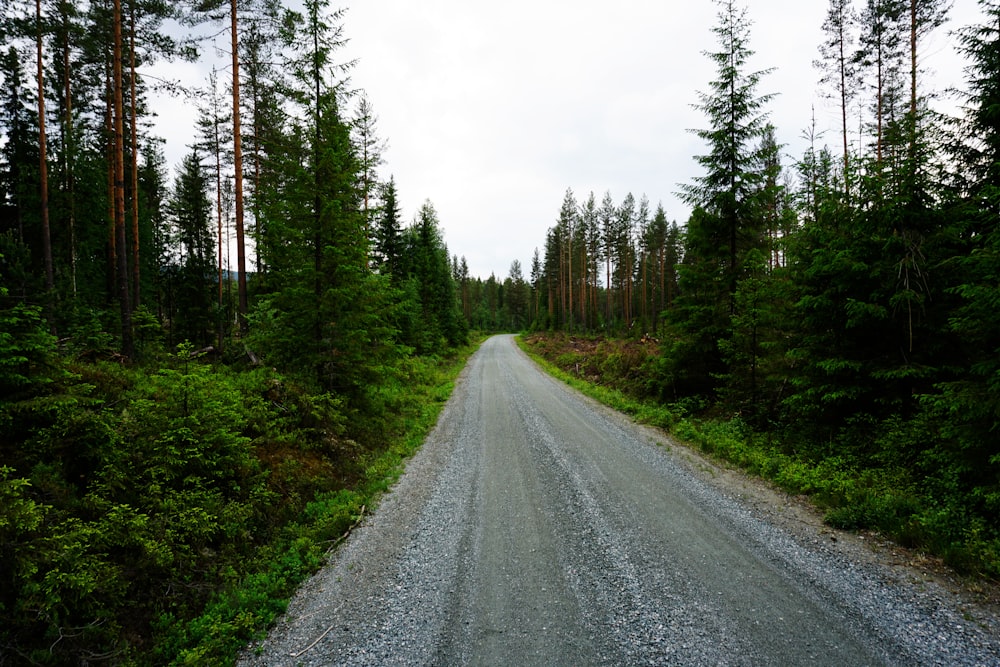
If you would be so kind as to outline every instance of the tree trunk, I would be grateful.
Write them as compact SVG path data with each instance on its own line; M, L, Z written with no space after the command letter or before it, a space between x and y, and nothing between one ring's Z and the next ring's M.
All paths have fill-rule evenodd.
M46 300L46 314L51 328L55 328L53 303L54 293L54 275L49 216L46 130L43 65L42 25L41 0L36 0L37 54L37 70L40 170L39 175L40 187L43 254L47 295Z
M238 31L237 27L237 0L231 0L231 35L233 94L234 173L235 197L235 227L237 251L237 264L239 315L239 326L241 334L245 334L247 330L248 301L245 246L242 158L240 115Z
M117 247L115 207L115 154L114 131L114 94L113 61L109 60L106 75L105 135L107 143L107 172L106 176L108 233L107 238L107 276L106 285L109 303L114 303L117 286Z
M132 326L131 297L129 287L128 260L126 248L124 178L124 133L123 106L122 17L120 0L114 0L113 7L114 52L112 62L114 86L113 93L114 159L114 222L117 253L117 283L120 305L122 336L122 354L129 360L133 359L135 354Z
M573 242L573 229L572 224L568 224L567 229L567 266L568 288L568 322L569 330L572 331L574 322L574 310L575 302L573 292L573 250L572 246Z
M917 53L918 31L917 0L910 0L910 34L911 84L910 111L914 125L914 136L917 116Z
M69 18L64 14L64 24L62 64L63 70L64 117L63 121L65 164L64 174L66 191L68 196L68 227L70 239L70 267L71 293L74 299L77 295L77 250L76 225L75 176L74 172L75 162L75 139L73 126L71 77L72 73L69 28Z
M131 210L132 242L132 309L139 308L141 298L140 291L140 261L138 173L137 101L135 31L135 0L130 3L129 47L130 51L130 103L131 111L130 118L131 152Z
M838 41L839 53L839 62L841 109L843 151L844 185L845 197L849 203L850 199L849 154L848 132L847 125L847 102L848 98L847 81L847 57L845 53L845 42L846 38L844 24L846 18L842 15L839 22L839 37Z
M213 113L212 123L213 131L213 150L215 159L217 236L217 300L219 313L217 319L217 340L220 351L223 345L224 317L223 305L224 301L223 254L223 215L221 153L221 139L219 129L219 118L218 99L215 74L213 69L211 80L212 85Z

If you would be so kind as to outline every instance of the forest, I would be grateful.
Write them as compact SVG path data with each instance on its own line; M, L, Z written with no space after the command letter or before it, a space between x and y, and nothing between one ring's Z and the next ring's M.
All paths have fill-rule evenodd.
M841 109L841 131L833 148L814 135L808 152L786 166L758 86L768 72L749 70L753 25L740 2L721 0L710 57L718 72L701 95L701 173L681 189L693 213L679 225L643 197L567 193L527 273L515 259L507 277L483 279L447 247L434 204L428 201L404 224L373 101L350 83L351 63L340 59L346 13L321 0L286 6L279 0L15 0L0 13L0 453L0 662L12 664L225 664L280 614L290 594L388 486L432 422L481 332L535 330L543 341L588 341L592 356L553 355L579 375L618 385L639 400L662 408L674 433L720 452L723 440L741 463L827 505L833 526L880 530L980 577L1000 578L1000 228L1000 2L981 0L982 22L959 33L969 64L960 118L936 114L917 59L920 45L948 16L943 0L831 0L817 59L819 86ZM170 175L161 139L151 134L151 95L164 89L191 96L200 114L184 159ZM159 60L198 60L209 46L195 37L207 31L231 36L230 65L202 82L164 82L142 76L143 67Z
M449 254L434 204L426 201L407 225L401 219L394 179L379 177L383 147L372 102L350 84L351 63L339 60L345 14L320 0L285 7L278 1L230 2L35 0L5 3L0 18L0 412L0 664L223 664L278 615L293 590L386 487L430 427L470 347L470 331L514 326L503 293L527 290L523 281L472 278L465 260ZM182 163L167 171L162 139L151 134L152 97L165 89L197 105L199 118ZM159 59L198 60L211 45L193 37L207 32L231 35L231 66L201 82L165 82L140 74Z
M757 92L770 71L750 69L752 22L749 10L734 2L720 2L714 48L707 52L717 74L699 96L704 153L696 157L701 173L679 188L692 213L680 226L644 197L578 196L569 188L531 268L531 319L537 330L553 330L555 336L532 336L530 347L572 377L600 381L642 403L633 410L712 451L817 501L831 526L875 530L939 557L958 570L998 580L1000 569L1000 8L994 0L981 0L981 23L957 28L958 43L968 63L957 116L936 112L919 63L921 45L947 19L950 3L933 0L830 0L816 59L818 84L838 110L840 128L831 147L811 127L806 153L786 165L768 111L770 96Z

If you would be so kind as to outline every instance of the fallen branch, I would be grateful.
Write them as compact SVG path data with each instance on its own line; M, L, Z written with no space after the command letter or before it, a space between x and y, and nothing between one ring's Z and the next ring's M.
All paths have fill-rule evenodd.
M289 653L290 657L297 658L299 657L313 648L328 634L336 627L336 622L328 628L308 646L297 652ZM339 606L333 613L335 613L340 610Z

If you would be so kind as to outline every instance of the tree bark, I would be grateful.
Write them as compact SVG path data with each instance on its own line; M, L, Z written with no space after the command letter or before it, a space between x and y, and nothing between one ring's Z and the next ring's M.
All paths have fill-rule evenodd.
M248 298L247 287L244 218L242 159L240 113L239 64L237 18L238 20L237 0L231 0L231 35L233 90L234 175L235 197L235 227L237 251L237 262L239 325L241 334L247 333Z
M130 360L135 356L132 326L132 312L129 285L128 260L126 247L124 177L123 63L122 52L123 47L121 1L113 0L113 17L114 47L112 63L114 84L113 88L114 164L114 223L117 252L117 283L121 317L122 341L122 355Z
M135 32L135 0L131 0L130 7L129 44L130 52L130 103L131 111L130 118L131 152L130 160L131 164L132 266L132 309L139 308L141 298L140 291L140 261L138 174L137 99Z
M54 316L52 300L54 296L54 273L50 229L48 193L48 182L45 109L43 63L42 23L41 0L36 0L36 27L38 104L40 168L39 177L40 182L41 212L43 255L47 295L46 302L46 313L50 326L54 329Z
M70 40L70 21L63 8L64 31L63 36L62 52L64 108L63 128L64 136L65 169L64 173L65 185L68 197L68 227L70 239L70 267L71 293L74 299L77 295L77 250L76 227L75 174L75 139L73 125L73 107L71 79L72 75Z

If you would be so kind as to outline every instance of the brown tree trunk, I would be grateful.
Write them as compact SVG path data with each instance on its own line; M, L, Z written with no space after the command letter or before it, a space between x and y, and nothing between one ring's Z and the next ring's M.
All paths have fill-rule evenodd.
M131 148L131 198L132 252L132 308L137 309L140 304L140 261L138 174L137 100L135 32L135 0L131 0L130 7L129 46L130 50L130 105L131 109L130 120Z
M845 197L849 203L850 199L849 156L849 150L847 120L847 100L848 96L847 85L847 56L845 52L845 41L847 37L844 30L844 17L840 17L840 33L838 42L839 52L839 62L841 109L843 151L844 185Z
M574 231L571 223L567 228L567 263L568 285L568 322L569 330L572 331L574 322L574 313L575 301L573 293L573 247L572 249Z
M586 237L585 229L582 234L581 251L581 261L580 265L581 269L580 310L580 318L582 329L588 328L588 321L586 304L588 288L588 269Z
M910 32L911 84L910 111L915 127L917 115L917 53L918 31L917 8L917 0L910 0Z
M242 334L246 334L247 328L248 302L245 243L241 132L240 117L239 64L237 21L237 0L231 0L231 36L233 91L234 174L235 198L235 226L237 253L239 327Z
M113 102L114 98L113 76L111 70L113 65L109 60L106 76L105 135L107 143L107 177L106 181L108 234L107 239L107 291L109 303L115 301L115 292L117 284L117 248L115 218L115 178Z
M39 174L40 186L43 254L47 295L46 300L46 312L50 327L54 327L54 314L52 300L54 296L54 273L51 242L49 214L47 156L45 110L43 64L41 0L36 0L37 54L38 115L39 123L39 136L40 170Z
M63 19L64 25L62 62L63 72L64 115L63 122L65 163L64 168L65 186L68 197L68 227L70 239L70 267L71 293L74 299L77 295L77 250L76 225L75 176L74 172L75 162L75 140L73 128L71 79L72 73L69 31L69 20L64 11Z

